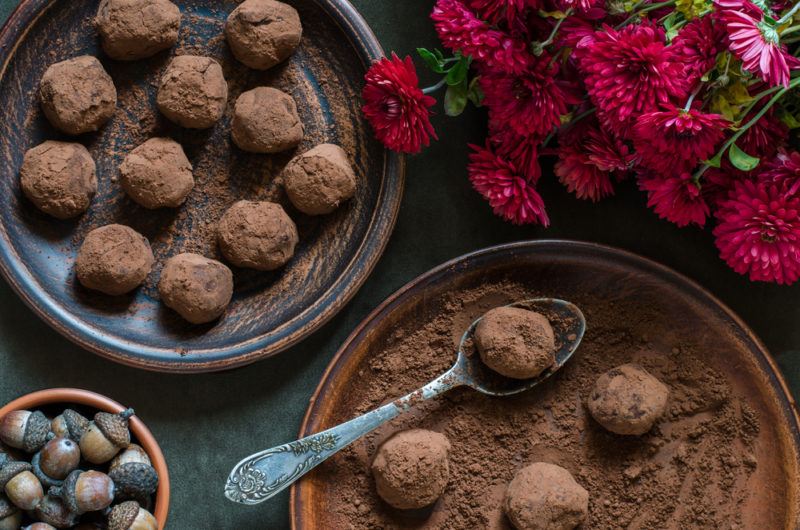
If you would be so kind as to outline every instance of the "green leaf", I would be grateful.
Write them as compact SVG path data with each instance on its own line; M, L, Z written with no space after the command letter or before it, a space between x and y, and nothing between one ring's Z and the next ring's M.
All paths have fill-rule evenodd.
M458 85L465 81L469 70L470 58L468 57L461 57L459 61L448 71L446 81L448 85L453 86Z
M434 53L436 57L440 62L444 60L445 58L442 51L438 49L434 49Z
M466 78L460 84L449 86L444 97L444 107L446 115L453 117L460 115L465 109L468 99Z
M783 111L780 116L781 121L791 129L795 129L800 128L800 121L797 116L789 112Z
M722 156L721 152L712 158L704 162L708 165L715 168L720 168L722 160L721 161Z
M754 169L758 166L760 159L749 155L743 151L735 144L730 146L729 154L729 158L732 164L737 168L743 171L750 171Z
M444 73L444 69L441 60L436 57L436 55L428 50L424 48L417 48L417 53L422 59L425 63L428 68L434 72L440 74Z
M477 107L482 106L482 102L484 98L484 94L479 84L480 76L475 76L469 83L467 96L469 100Z

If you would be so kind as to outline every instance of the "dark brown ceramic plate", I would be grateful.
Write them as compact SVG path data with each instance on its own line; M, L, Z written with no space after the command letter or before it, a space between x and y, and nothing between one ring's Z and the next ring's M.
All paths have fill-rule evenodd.
M381 47L362 18L346 0L287 0L299 10L305 28L301 45L290 61L265 73L249 70L233 59L221 34L226 16L239 3L234 0L176 0L183 14L179 44L173 49L143 61L121 64L102 55L91 23L98 2L86 0L23 0L0 33L0 125L0 153L0 271L28 305L55 329L87 349L121 363L152 370L194 372L233 368L276 353L306 337L339 311L363 283L378 260L393 229L402 194L404 170L402 157L386 151L374 139L359 110L360 89L367 66L382 54ZM272 156L248 155L231 146L229 130L232 103L243 90L262 85L276 86L294 96L307 132L300 152L322 142L338 143L348 151L359 176L358 196L332 215L313 219L288 208L300 230L301 241L294 259L285 269L268 274L235 269L235 295L229 310L219 322L201 327L189 325L159 303L156 287L161 263L170 256L187 250L217 257L213 227L226 207L240 198L275 200L287 204L276 177L294 152ZM25 151L47 139L65 139L44 120L35 95L41 74L52 63L82 54L98 55L115 82L120 96L116 116L100 132L75 138L89 149L98 164L99 192L88 214L75 221L57 221L37 211L20 193L17 176ZM130 296L112 298L82 289L74 279L73 262L80 242L89 230L113 222L130 225L150 238L158 262L145 285ZM157 113L154 100L160 73L174 54L207 54L221 62L230 87L229 109L221 122L208 131L191 131L172 125ZM182 144L195 169L196 187L181 210L146 211L125 198L116 180L117 167L127 152L151 136L170 136Z
M794 530L800 526L800 420L793 398L765 347L735 314L695 283L665 267L627 252L592 244L562 241L533 241L494 247L458 258L415 279L384 302L349 337L330 364L310 403L299 437L318 432L363 411L367 389L389 387L399 395L414 388L395 388L391 376L371 369L384 347L399 348L403 340L437 317L446 305L465 303L459 294L479 287L512 282L535 296L556 296L578 303L587 315L587 334L583 350L611 353L601 345L614 337L614 328L606 339L591 336L603 319L597 310L610 307L647 307L652 314L660 315L659 325L665 335L643 340L692 343L702 360L728 380L733 393L745 401L758 413L760 429L753 450L758 462L756 471L738 487L747 511L738 527ZM347 475L349 466L368 469L368 457L378 440L372 440L321 466L291 489L291 517L294 530L335 528L360 499L374 498L371 481L362 474ZM420 519L396 520L398 528L437 528L437 524ZM435 411L454 407L461 411L465 403L456 396ZM424 415L407 419L400 429L424 423ZM361 494L342 493L345 484L358 484ZM581 396L560 396L568 403L580 402ZM444 430L447 423L439 417L430 421ZM448 490L452 502L468 502ZM430 520L448 513L435 508ZM558 376L551 392L548 396L558 396ZM587 339L600 344L599 350L591 350ZM576 354L578 366L584 366L580 348ZM498 518L497 528L508 528L508 523ZM465 323L478 315L458 316ZM605 338L608 326L595 331ZM619 324L618 333L625 333L625 324ZM454 347L460 332L453 330ZM706 417L696 417L692 421L704 422ZM472 506L481 499L468 499ZM459 436L469 436L469 432L459 431ZM391 360L379 367L393 366ZM532 440L534 446L544 441Z

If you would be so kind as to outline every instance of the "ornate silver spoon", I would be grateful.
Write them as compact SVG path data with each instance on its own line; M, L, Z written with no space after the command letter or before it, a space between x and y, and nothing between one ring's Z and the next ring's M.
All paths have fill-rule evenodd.
M514 303L509 305L534 310L546 316L554 327L557 348L555 364L538 377L525 380L514 380L498 375L484 365L472 347L472 336L480 318L474 321L462 336L456 362L452 368L420 389L383 406L325 431L251 455L237 464L232 471L225 486L225 495L234 502L249 505L258 504L276 495L332 455L422 401L431 399L457 386L468 386L482 393L494 396L509 396L532 388L545 380L561 368L570 358L579 345L584 334L586 325L583 313L573 304L559 299L539 298Z

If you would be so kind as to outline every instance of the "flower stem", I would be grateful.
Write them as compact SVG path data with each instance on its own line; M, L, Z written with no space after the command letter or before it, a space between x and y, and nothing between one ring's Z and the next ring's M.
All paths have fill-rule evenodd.
M783 37L790 34L795 32L800 31L800 25L796 25L787 28L781 32L780 36ZM784 42L786 41L781 41Z
M794 15L800 8L800 1L793 6L793 8L780 19L778 20L776 25L779 26L787 22L792 19Z
M696 97L702 89L703 88L703 84L699 84L699 85L689 97L687 101L683 110L684 112L688 112L691 108L692 104Z
M632 22L636 19L642 14L659 9L663 7L675 6L675 0L668 0L663 2L653 4L649 4L641 10L635 12L626 19L621 23L616 26L615 25L615 29L620 29L628 24Z
M559 19L553 28L549 36L545 41L541 42L531 42L531 50L534 55L538 56L542 54L545 47L550 45L553 42L558 31L563 22L573 13L573 8L568 8L565 13L563 17Z
M595 113L597 109L594 106L590 109L585 111L571 119L569 122L557 128L550 133L545 139L542 143L542 148L546 147L558 131L570 127L574 124L583 119Z
M425 88L421 91L425 94L430 94L437 91L441 88L446 84L446 78L442 78L439 82L434 85Z

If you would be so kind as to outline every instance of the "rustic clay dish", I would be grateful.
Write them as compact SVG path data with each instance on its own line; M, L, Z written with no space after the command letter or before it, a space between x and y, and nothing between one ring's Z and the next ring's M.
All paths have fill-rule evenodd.
M304 33L299 50L288 62L265 73L247 69L232 57L222 34L225 18L238 3L234 0L177 0L183 14L179 45L148 60L126 63L113 61L101 53L92 23L97 1L23 0L0 33L0 122L3 128L0 140L0 271L23 300L51 326L83 347L121 363L152 370L195 372L232 368L275 354L309 335L342 308L363 283L381 255L395 223L403 188L404 169L402 157L387 151L375 140L360 111L360 91L367 66L383 52L364 20L346 0L291 0L303 19ZM239 198L264 199L287 203L276 177L294 152L271 156L246 154L230 145L230 122L233 102L243 90L263 85L275 86L294 95L307 133L299 152L323 142L340 143L348 152L360 177L357 196L333 214L313 219L289 208L302 237L295 257L286 268L270 273L234 270L236 287L231 307L221 321L205 326L191 326L159 303L156 286L162 262L169 256L188 250L218 258L213 230L224 209ZM98 55L117 85L119 100L116 116L98 133L76 137L91 151L98 165L99 191L88 213L76 221L57 221L39 212L20 193L17 176L25 151L47 139L69 139L49 126L39 109L36 87L49 64L82 54ZM85 290L74 279L73 262L80 242L89 230L113 222L129 225L149 237L158 263L143 287L127 297L110 297ZM174 54L206 54L221 62L231 90L226 116L209 131L189 131L171 124L156 109L155 96L161 72ZM196 187L180 210L145 211L126 198L117 181L117 168L126 153L151 136L170 136L181 143L195 168Z
M329 366L311 401L300 431L299 438L321 431L355 415L361 392L378 378L370 369L370 360L397 336L407 336L435 318L441 310L448 294L505 281L514 282L542 296L559 296L579 303L586 293L612 301L615 307L634 302L652 307L676 333L697 338L707 356L703 358L724 375L760 414L759 477L750 487L775 499L775 503L759 504L761 510L768 509L773 520L786 521L780 527L788 530L800 528L800 419L793 399L776 365L760 341L735 314L695 283L665 267L627 252L587 243L560 241L533 241L494 247L458 258L419 277L395 293L362 322L345 342ZM291 488L291 526L296 530L336 527L337 480L347 457L337 463L324 464ZM587 313L587 334L592 331L592 314ZM416 519L411 527L430 527ZM365 449L361 446L353 454L361 454Z
M42 410L49 414L56 414L65 408L72 407L87 415L91 418L92 412L102 411L113 413L123 412L127 408L107 397L87 390L71 388L52 388L31 393L20 397L0 408L0 418L14 410ZM168 515L170 498L170 487L168 470L166 460L154 436L138 416L132 416L129 425L133 439L145 450L158 474L159 478L158 488L156 492L153 513L159 524L159 530L165 527Z

